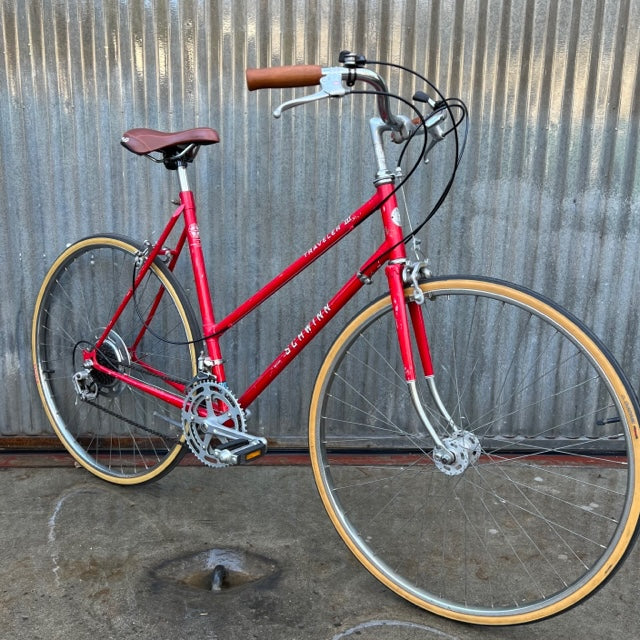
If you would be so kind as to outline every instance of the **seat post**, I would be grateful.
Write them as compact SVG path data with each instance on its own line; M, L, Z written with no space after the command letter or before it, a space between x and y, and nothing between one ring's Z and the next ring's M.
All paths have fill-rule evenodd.
M190 191L189 185L186 172L187 166L187 162L179 162L177 168L178 175L180 183L180 189L182 192L186 191Z

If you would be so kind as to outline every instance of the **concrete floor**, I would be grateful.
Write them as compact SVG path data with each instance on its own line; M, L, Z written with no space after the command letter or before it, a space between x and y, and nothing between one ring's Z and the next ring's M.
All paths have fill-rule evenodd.
M127 640L131 638L209 640L220 639L353 640L430 640L575 638L586 639L636 638L640 630L640 549L635 549L612 581L582 605L551 620L525 626L493 629L470 627L433 616L406 603L376 581L353 559L334 531L317 496L310 469L304 465L269 465L218 470L184 465L153 485L127 489L105 484L83 470L18 455L0 467L0 511L3 526L0 532L0 638L14 640L62 639ZM210 567L221 562L230 570L221 590L210 591Z

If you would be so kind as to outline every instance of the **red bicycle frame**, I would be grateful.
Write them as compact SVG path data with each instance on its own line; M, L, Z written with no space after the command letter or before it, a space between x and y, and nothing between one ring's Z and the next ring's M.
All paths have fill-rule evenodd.
M201 243L193 192L187 188L180 192L180 205L171 217L158 240L149 250L132 285L94 347L83 352L85 362L90 362L93 368L177 407L182 407L185 385L170 381L177 393L173 393L102 365L95 356L155 259L165 250L164 244L180 217L184 217L184 228L172 253L168 268L173 270L184 245L188 243L201 317L206 351L212 363L211 370L218 382L225 382L226 378L219 341L220 336L294 278L345 237L374 212L380 209L384 230L384 241L367 261L311 319L238 399L242 407L248 407L345 305L372 277L386 261L386 274L392 301L397 332L407 381L412 381L416 378L409 326L412 324L425 375L432 375L429 351L421 308L418 304L409 303L410 314L405 303L403 271L407 259L393 182L387 180L377 185L373 196L262 288L220 321L216 322ZM135 358L135 350L157 308L165 289L161 288L142 328L130 351L137 364L156 374L171 373L157 371ZM178 167L182 184L186 185L186 167Z

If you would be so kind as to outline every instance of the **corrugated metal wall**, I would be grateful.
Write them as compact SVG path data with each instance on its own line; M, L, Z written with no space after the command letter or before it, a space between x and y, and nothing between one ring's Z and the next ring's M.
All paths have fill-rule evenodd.
M30 321L37 289L47 268L66 243L93 232L115 229L141 239L159 228L177 188L174 174L125 152L118 143L122 131L137 125L171 130L206 124L219 130L223 142L200 153L194 176L220 315L229 310L341 220L371 190L372 164L360 162L369 152L365 118L368 102L357 99L302 108L273 121L269 112L292 91L247 93L243 80L245 67L300 63L334 64L344 48L411 66L429 76L448 95L461 96L470 108L471 134L457 184L448 203L428 227L426 246L436 272L475 272L505 277L544 292L583 318L602 335L635 382L639 380L638 311L635 293L640 282L638 131L640 111L640 2L633 0L518 1L361 0L161 0L138 2L103 0L2 0L0 4L0 197L4 205L0 221L2 264L0 323L0 434L29 436L50 433L32 381L29 342ZM241 324L224 345L236 386L243 386L257 367L264 366L323 303L338 275L352 271L344 266L346 256L364 254L371 225L334 260L322 260L303 281ZM304 435L309 390L329 335L303 353L298 363L258 402L257 413L266 430L284 442ZM430 193L443 183L444 170L434 165L409 185L410 205L426 212ZM414 86L392 75L391 86L410 96Z

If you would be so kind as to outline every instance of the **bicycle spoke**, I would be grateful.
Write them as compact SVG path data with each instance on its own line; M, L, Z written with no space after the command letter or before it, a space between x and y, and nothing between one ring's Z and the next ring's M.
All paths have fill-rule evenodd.
M567 318L550 321L551 311L536 296L493 281L467 278L459 282L445 280L426 285L425 315L438 394L459 430L450 430L447 418L440 414L425 382L419 394L433 423L454 447L457 465L444 464L433 459L433 443L416 416L403 378L390 304L382 298L363 311L338 338L328 355L314 390L310 439L314 473L323 501L339 531L368 569L400 594L432 611L467 621L534 620L562 609L584 584L592 592L609 577L608 560L625 548L638 523L630 514L634 500L633 463L637 454L625 410L632 396L625 385L608 364L608 356L581 338L587 331Z
M155 398L105 373L91 374L86 399L80 396L72 381L75 375L86 371L83 362L83 351L92 349L113 318L114 322L102 345L96 352L98 361L108 368L112 368L154 386L180 378L185 381L193 377L196 366L196 350L188 343L194 335L192 313L171 274L161 266L153 266L136 289L134 297L117 318L113 317L132 285L138 248L115 235L85 239L70 247L59 259L43 286L34 324L36 352L34 356L43 373L39 382L45 405L50 407L53 426L63 442L80 463L101 477L114 482L145 482L161 476L178 460L181 446L175 424L179 424L180 410L167 406L158 413ZM150 324L154 334L145 330L133 353L131 348L142 327L134 303ZM174 415L172 422L160 418L159 414Z

